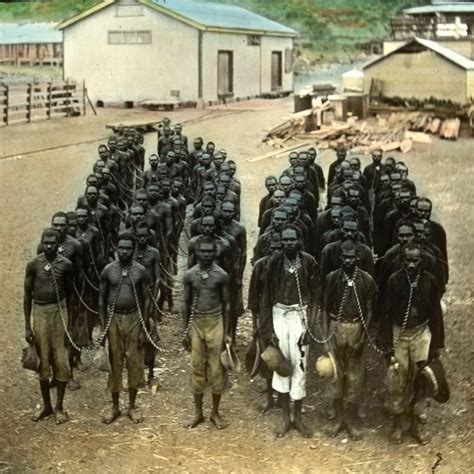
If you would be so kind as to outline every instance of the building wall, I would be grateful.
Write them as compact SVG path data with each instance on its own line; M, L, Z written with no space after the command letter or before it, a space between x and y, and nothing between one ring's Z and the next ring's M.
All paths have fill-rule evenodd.
M108 103L122 103L126 101L163 100L171 99L170 91L180 90L180 100L197 100L198 90L198 30L143 6L143 16L116 16L116 6L112 5L64 30L64 77L80 81L85 79L90 99L95 102L99 100ZM152 31L151 44L108 44L108 31L128 31Z
M248 36L244 34L237 34L205 32L203 36L203 97L206 101L218 99L217 88L217 65L218 51L233 51L233 97L240 98L258 95L271 91L271 57L272 51L281 51L283 62L282 87L283 91L293 91L293 71L285 73L285 49L292 49L294 41L290 38L265 36L261 37L261 44L256 46L248 46Z
M437 39L436 42L462 55L471 59L474 59L474 41L470 38L468 39L452 40L446 39ZM403 41L385 41L383 44L383 55L387 54L393 51L404 44L407 40Z
M471 102L474 101L474 71L472 70L471 70L467 72L467 86L466 84L467 92L467 97Z
M426 50L420 53L404 54L394 54L364 69L365 77L365 90L368 94L372 78L383 82L383 95L387 97L401 97L406 98L415 97L419 99L427 99L432 96L438 99L449 99L455 102L467 103L467 72L463 69L448 61L431 51Z

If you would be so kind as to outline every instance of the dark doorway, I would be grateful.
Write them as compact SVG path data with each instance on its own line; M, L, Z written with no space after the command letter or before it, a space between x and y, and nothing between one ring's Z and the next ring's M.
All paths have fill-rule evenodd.
M282 52L278 51L272 51L272 65L271 72L272 70L271 83L271 87L272 91L281 89L282 85Z
M233 93L233 51L218 51L218 97L230 97Z

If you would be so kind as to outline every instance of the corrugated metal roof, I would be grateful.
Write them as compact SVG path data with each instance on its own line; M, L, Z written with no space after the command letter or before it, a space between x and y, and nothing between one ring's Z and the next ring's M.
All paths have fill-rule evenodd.
M451 3L435 4L405 9L404 13L413 15L418 14L441 13L474 13L474 2L453 2Z
M201 30L248 32L256 34L267 34L293 37L298 36L298 32L288 27L245 9L232 5L190 0L135 0L140 4L147 6ZM64 29L117 2L113 0L104 0L103 2L70 18L65 20L58 27Z
M252 30L265 32L280 33L287 35L298 35L296 31L281 24L243 8L232 5L209 2L200 2L192 0L152 0L157 5L163 7L187 18L206 27L214 28L233 29Z
M422 45L462 68L468 70L474 70L474 61L444 46L437 42L417 37L409 40L394 50L380 57L376 58L364 65L363 69L367 68L395 53L410 43L416 42Z
M62 43L62 32L55 29L57 25L56 23L27 23L23 24L15 23L5 22L0 24L0 44L49 43Z

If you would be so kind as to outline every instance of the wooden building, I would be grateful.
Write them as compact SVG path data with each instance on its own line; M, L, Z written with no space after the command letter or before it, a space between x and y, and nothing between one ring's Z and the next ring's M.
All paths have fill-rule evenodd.
M233 5L187 0L107 0L63 22L60 26L64 33L64 77L80 81L85 79L92 101L107 104L140 103L148 101L163 102L171 101L204 103L231 98L245 98L293 90L293 42L298 33L287 27L244 9Z
M56 29L56 23L27 23L23 24L6 22L0 24L0 64L10 64L18 66L26 64L29 65L62 65L62 32Z
M428 99L432 97L438 100L448 100L462 105L469 104L474 96L474 61L434 41L415 37L387 54L375 59L364 66L365 80L365 90L368 94L373 89L373 85L377 83L377 94L389 98L399 97L404 99L415 98L421 100Z

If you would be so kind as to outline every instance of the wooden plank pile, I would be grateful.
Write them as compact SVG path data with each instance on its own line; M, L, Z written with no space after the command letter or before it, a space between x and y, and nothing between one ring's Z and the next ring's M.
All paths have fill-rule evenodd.
M263 138L263 142L275 148L282 148L290 145L289 141L293 139L314 140L320 149L335 148L342 145L350 148L357 153L369 153L375 149L379 148L385 151L399 150L405 153L411 150L414 143L432 143L432 134L444 138L454 140L459 136L460 120L456 118L442 120L431 113L419 112L393 113L385 117L381 116L360 121L355 117L350 117L345 121L332 121L327 125L322 125L318 130L306 131L307 125L311 120L313 111L309 110L295 114L267 132Z

